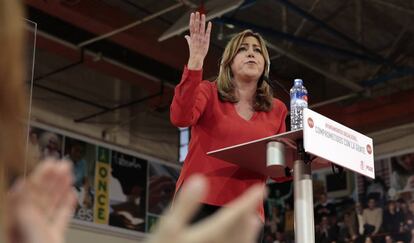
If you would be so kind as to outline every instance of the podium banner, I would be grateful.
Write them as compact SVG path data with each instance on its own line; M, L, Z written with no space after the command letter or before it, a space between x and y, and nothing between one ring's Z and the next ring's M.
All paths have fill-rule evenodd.
M341 124L319 114L309 109L305 109L303 122L304 126L304 145L305 151L330 161L338 165L371 178L375 178L373 142L372 139Z

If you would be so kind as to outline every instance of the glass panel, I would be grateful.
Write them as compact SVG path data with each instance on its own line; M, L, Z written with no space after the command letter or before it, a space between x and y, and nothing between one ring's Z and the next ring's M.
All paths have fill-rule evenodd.
M26 75L25 77L27 81L28 97L29 95L28 102L28 116L27 129L26 152L34 152L34 150L29 150L32 148L36 148L39 146L38 141L38 137L34 137L36 136L30 130L29 122L30 124L31 112L32 97L33 89L33 80L35 63L36 43L37 27L37 23L34 22L28 19L25 19L26 29L26 45L25 43L26 52L25 50L26 56L25 60L26 64ZM24 172L25 176L28 166L28 155L26 158Z

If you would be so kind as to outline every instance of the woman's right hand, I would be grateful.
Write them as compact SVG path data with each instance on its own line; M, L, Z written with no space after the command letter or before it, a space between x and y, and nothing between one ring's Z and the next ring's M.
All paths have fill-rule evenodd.
M189 59L187 64L187 68L191 70L198 70L202 69L204 60L207 54L209 46L211 29L212 25L210 21L208 24L206 29L205 24L205 15L197 12L195 13L191 13L190 17L189 28L190 35L186 35L185 38L187 41L189 48Z

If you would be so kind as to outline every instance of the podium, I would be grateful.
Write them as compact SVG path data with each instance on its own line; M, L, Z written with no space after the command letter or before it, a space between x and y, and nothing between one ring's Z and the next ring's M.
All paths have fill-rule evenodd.
M283 133L244 143L231 146L208 152L207 154L214 157L267 176L274 178L285 176L286 168L293 169L294 198L295 242L308 243L315 243L313 201L312 170L327 167L332 163L374 179L374 157L372 139L319 114L309 109L304 109L303 129ZM306 161L313 155L312 161Z

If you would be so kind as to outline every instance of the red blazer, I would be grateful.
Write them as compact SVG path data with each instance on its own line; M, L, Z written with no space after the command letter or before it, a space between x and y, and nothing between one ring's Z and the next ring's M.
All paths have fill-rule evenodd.
M190 175L197 173L205 175L209 183L209 191L207 196L201 203L219 206L223 206L239 196L248 188L254 184L259 183L265 184L266 177L233 164L206 155L207 152L213 150L285 132L286 128L285 123L287 112L286 106L279 99L273 99L273 109L268 112L255 112L250 120L246 120L238 114L233 103L220 101L216 82L202 81L202 70L197 71L189 70L185 67L180 84L176 86L173 100L170 109L170 120L176 127L191 127L191 137L188 154L186 158L179 178L176 185L176 192ZM259 216L264 222L264 215L263 204L258 209Z

